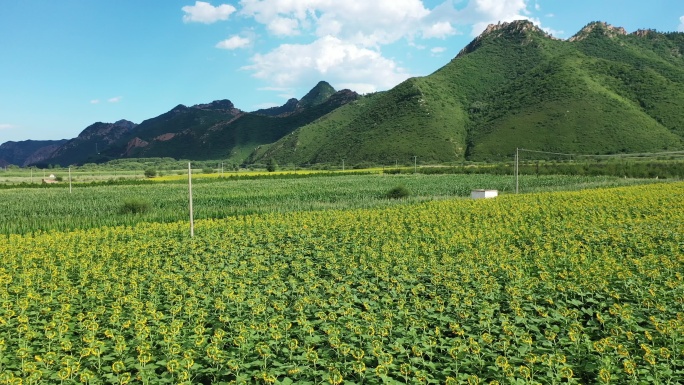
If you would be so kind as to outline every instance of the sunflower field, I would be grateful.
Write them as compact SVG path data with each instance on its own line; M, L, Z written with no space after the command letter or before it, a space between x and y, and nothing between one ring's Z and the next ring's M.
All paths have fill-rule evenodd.
M229 384L233 383L298 384L677 384L684 375L684 182L581 191L507 195L491 200L445 200L379 208L262 214L196 221L195 238L188 238L187 223L140 223L136 225L7 236L0 245L0 384Z

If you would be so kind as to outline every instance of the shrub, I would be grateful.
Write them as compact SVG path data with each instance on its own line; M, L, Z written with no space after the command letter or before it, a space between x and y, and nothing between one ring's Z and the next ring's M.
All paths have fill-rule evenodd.
M388 191L384 196L388 199L402 199L407 197L411 194L410 193L405 187L400 185L393 188Z
M131 199L124 201L122 205L119 210L119 214L141 214L150 211L151 205L149 202L139 199Z
M214 169L210 168L203 168L202 171L203 174L210 174L214 173Z
M146 169L144 172L145 177L150 178L151 178L155 177L157 173L156 170L149 168L151 169Z

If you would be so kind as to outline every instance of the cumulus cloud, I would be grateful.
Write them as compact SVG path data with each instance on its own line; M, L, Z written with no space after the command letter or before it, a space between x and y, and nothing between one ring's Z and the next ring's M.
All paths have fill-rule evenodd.
M251 39L242 37L237 35L231 37L216 44L216 47L222 49L233 50L241 48L247 48L251 43Z
M269 81L276 87L293 87L299 84L315 83L321 79L325 79L339 87L344 87L353 84L357 92L371 92L392 87L410 76L407 72L395 62L382 56L378 51L362 47L342 40L332 36L325 36L309 44L284 44L268 53L255 55L252 59L252 64L242 68L254 72L255 77Z
M450 22L438 22L423 29L422 34L423 38L443 38L457 33L455 29Z
M224 4L214 7L209 3L200 1L196 1L194 6L186 6L182 7L182 11L186 14L182 17L185 23L197 22L207 24L211 24L221 20L227 20L231 14L235 12L236 8L231 5Z
M556 31L541 26L541 22L532 14L541 10L536 0L445 0L431 9L427 7L425 0L347 0L343 1L327 0L240 0L238 14L245 19L253 19L270 35L286 39L297 36L301 44L283 44L269 51L264 51L251 57L251 64L242 68L276 87L296 87L301 84L314 83L321 79L334 83L336 87L347 87L359 92L370 92L390 88L409 77L408 72L396 60L383 55L383 47L402 41L408 46L418 49L425 49L425 39L443 39L467 31L475 36L481 33L489 24L524 19L531 21L551 34L558 35ZM240 41L233 38L217 44L218 48L235 49ZM437 55L447 50L437 46L430 51L432 55Z
M471 0L466 7L460 10L451 9L446 13L457 23L472 26L471 31L471 35L476 36L486 29L489 24L501 22L508 22L516 20L532 20L529 16L530 12L526 0ZM536 24L540 24L537 20Z
M123 97L119 96L115 97L113 97L108 99L107 101L110 103L117 103L121 101Z
M319 0L284 1L278 0L242 0L240 14L249 17L266 26L271 33L278 35L291 35L312 32L319 38L326 36L335 36L349 42L365 46L374 46L391 43L401 38L415 34L424 29L429 30L432 26L426 17L430 15L430 11L426 9L421 0L353 0L341 1Z
M683 32L684 32L684 16L679 17L680 23L678 27L678 31Z
M489 24L495 24L499 22L509 22L517 20L528 20L536 25L546 32L555 36L562 35L564 31L559 31L543 26L541 22L538 18L532 17L532 13L528 8L528 0L470 0L467 6L461 10L451 10L449 13L451 18L456 19L455 23L472 26L471 35L476 36L483 32ZM540 11L542 9L535 6L535 10Z
M292 36L300 34L299 28L300 24L297 19L290 18L286 18L278 17L273 20L269 23L267 27L269 31L275 35L280 36Z

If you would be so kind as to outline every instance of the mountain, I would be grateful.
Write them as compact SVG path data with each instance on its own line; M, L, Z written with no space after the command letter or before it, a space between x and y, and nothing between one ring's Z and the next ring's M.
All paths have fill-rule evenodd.
M335 94L336 90L328 83L324 81L321 81L300 100L298 104L298 108L302 109L319 105L325 102Z
M643 30L630 34L623 29L600 22L591 23L567 41L553 38L527 20L491 25L467 46L448 64L429 76L409 79L389 91L365 96L255 152L249 159L258 163L274 157L279 163L355 162L370 161L383 163L406 162L416 156L423 162L438 162L511 159L517 147L541 151L588 154L607 154L633 152L654 152L684 148L684 34Z
M301 111L307 108L313 107L324 103L334 95L336 91L330 84L324 81L321 81L300 100L293 98L289 99L283 106L258 110L252 113L267 116L284 116Z
M276 141L296 129L312 122L341 106L358 98L357 94L348 90L336 91L327 83L321 82L296 104L291 100L282 107L250 113L239 110L228 100L215 101L211 103L188 107L180 105L160 116L144 121L134 129L103 150L101 154L104 159L113 159L125 157L171 157L197 160L224 159L237 163L241 162L256 148Z
M10 164L20 166L25 166L42 161L50 157L58 147L67 142L67 140L60 140L52 141L48 140L44 141L30 140L16 142L12 141L6 142L0 145L0 166L4 167Z
M43 164L66 164L94 162L130 157L168 157L198 160L221 159L237 163L266 163L272 159L281 164L338 163L343 159L349 164L367 161L388 164L418 160L423 163L495 160L511 159L517 148L555 153L602 154L667 151L684 149L684 33L641 30L631 33L603 22L592 22L568 40L555 39L526 20L491 25L448 63L428 76L411 78L388 91L361 96L350 90L337 91L328 83L320 82L301 99L290 99L282 106L248 112L237 109L228 99L188 107L181 104L163 114L136 125L130 122L97 123L87 128L76 138L36 155Z
M108 146L125 136L136 128L136 124L126 120L120 120L114 123L106 123L98 122L89 126L80 133L76 138L72 139L61 145L47 158L39 162L32 162L45 164L49 163L54 164L59 164L63 166L74 164L81 164L91 162L95 162L101 159L100 152Z
M168 157L198 160L223 159L238 163L244 161L255 149L274 142L296 129L312 122L345 104L357 99L359 95L349 90L335 91L327 82L320 82L300 100L290 99L284 106L248 113L236 108L230 100L218 100L208 103L191 106L179 105L163 114L137 124L124 120L113 123L96 123L86 128L76 138L57 144L49 154L32 162L38 165L57 164L64 166L72 164L97 163L120 158L153 157Z
M269 116L273 117L287 115L293 113L297 108L299 100L295 98L290 98L284 105L277 107L273 107L266 109L262 109L252 112L253 114Z

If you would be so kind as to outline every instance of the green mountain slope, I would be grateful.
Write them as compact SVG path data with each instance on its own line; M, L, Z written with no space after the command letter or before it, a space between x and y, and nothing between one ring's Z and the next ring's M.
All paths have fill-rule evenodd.
M415 156L424 162L443 162L510 158L517 147L543 151L598 154L671 150L684 148L684 60L684 33L661 34L649 30L629 35L604 23L591 23L569 41L555 40L527 21L519 21L491 26L448 64L428 77L410 79L389 91L367 96L293 132L277 142L252 154L251 161L263 161L271 157L282 163L297 163L374 161L384 163L405 162Z

